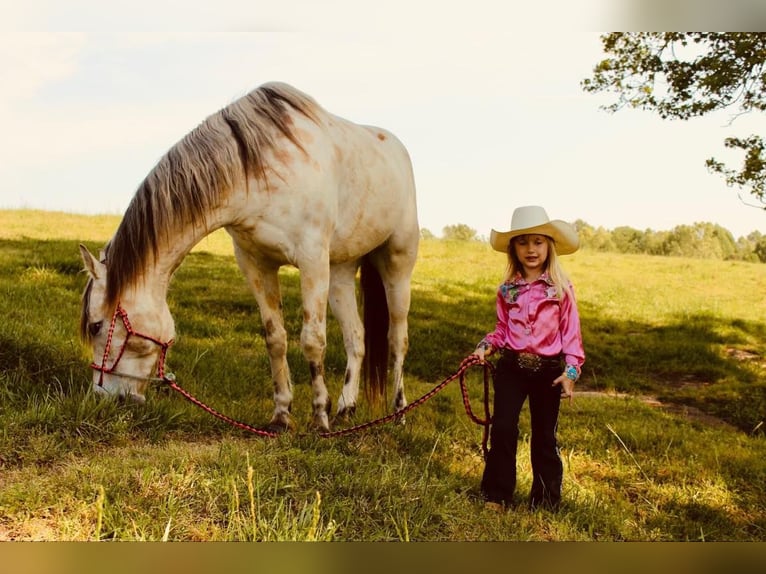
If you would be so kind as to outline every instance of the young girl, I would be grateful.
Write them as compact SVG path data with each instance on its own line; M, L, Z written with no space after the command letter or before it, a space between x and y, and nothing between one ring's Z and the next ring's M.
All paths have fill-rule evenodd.
M531 448L532 484L529 503L532 509L542 505L556 511L560 503L563 469L556 438L557 425L561 396L572 400L574 384L580 375L584 354L578 312L571 284L559 264L557 256L576 252L580 241L573 227L563 221L549 219L544 209L538 206L525 206L514 210L510 232L491 231L490 241L492 248L508 254L508 265L504 281L497 290L497 322L495 330L484 337L474 352L481 360L499 350L494 383L494 403L489 450L481 484L482 494L489 507L511 506L516 483L516 459L520 411L528 397L531 419Z

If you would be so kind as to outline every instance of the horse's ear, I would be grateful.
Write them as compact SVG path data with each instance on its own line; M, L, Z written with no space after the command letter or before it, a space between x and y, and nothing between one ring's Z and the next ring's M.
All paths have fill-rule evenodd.
M86 269L92 277L96 280L105 275L105 265L96 259L82 243L78 246Z

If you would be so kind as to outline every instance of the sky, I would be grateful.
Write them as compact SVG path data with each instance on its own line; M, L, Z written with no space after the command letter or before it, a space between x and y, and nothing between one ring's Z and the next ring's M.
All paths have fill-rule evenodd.
M466 224L487 238L491 229L508 230L514 207L532 204L544 206L551 218L584 221L594 226L662 230L702 221L720 224L738 237L756 230L766 232L766 211L750 206L755 200L706 170L705 159L715 157L738 169L743 157L723 146L725 137L766 133L766 118L751 115L734 118L732 110L689 121L660 120L654 113L626 109L614 114L601 110L616 96L583 92L580 83L604 55L599 36L617 22L612 1L537 3L537 9L509 0L440 1L284 0L273 4L257 0L96 2L91 0L30 0L23 3L0 0L3 12L0 39L0 209L31 208L80 213L122 214L141 181L168 149L205 118L266 81L285 81L311 95L328 111L359 123L381 126L395 133L406 145L415 169L420 225L439 236L446 225Z

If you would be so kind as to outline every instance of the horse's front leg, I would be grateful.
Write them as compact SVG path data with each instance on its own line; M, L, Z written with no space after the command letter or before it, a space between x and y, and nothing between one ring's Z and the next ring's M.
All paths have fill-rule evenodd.
M365 350L364 345L364 331L357 307L355 278L357 267L357 262L351 262L340 265L335 265L331 269L329 302L332 310L342 330L347 361L344 383L338 402L336 416L345 417L353 415L355 411L358 397L361 368Z
M324 376L324 363L326 347L326 319L330 276L329 265L329 257L326 252L323 257L317 257L300 264L300 274L303 305L303 325L301 333L301 346L309 366L313 393L313 426L320 430L329 430L329 418L330 404Z
M275 408L269 426L272 430L282 431L292 429L294 425L290 414L293 396L290 372L287 360L287 337L281 307L281 296L278 278L278 266L255 258L235 248L235 253L240 267L245 275L259 307L265 334L265 341L270 363Z

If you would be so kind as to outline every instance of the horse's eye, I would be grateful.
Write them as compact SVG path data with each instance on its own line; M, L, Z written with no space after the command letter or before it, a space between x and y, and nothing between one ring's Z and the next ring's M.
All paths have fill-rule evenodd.
M102 326L103 321L100 321L89 324L88 330L89 329L90 336L95 337L99 333Z

